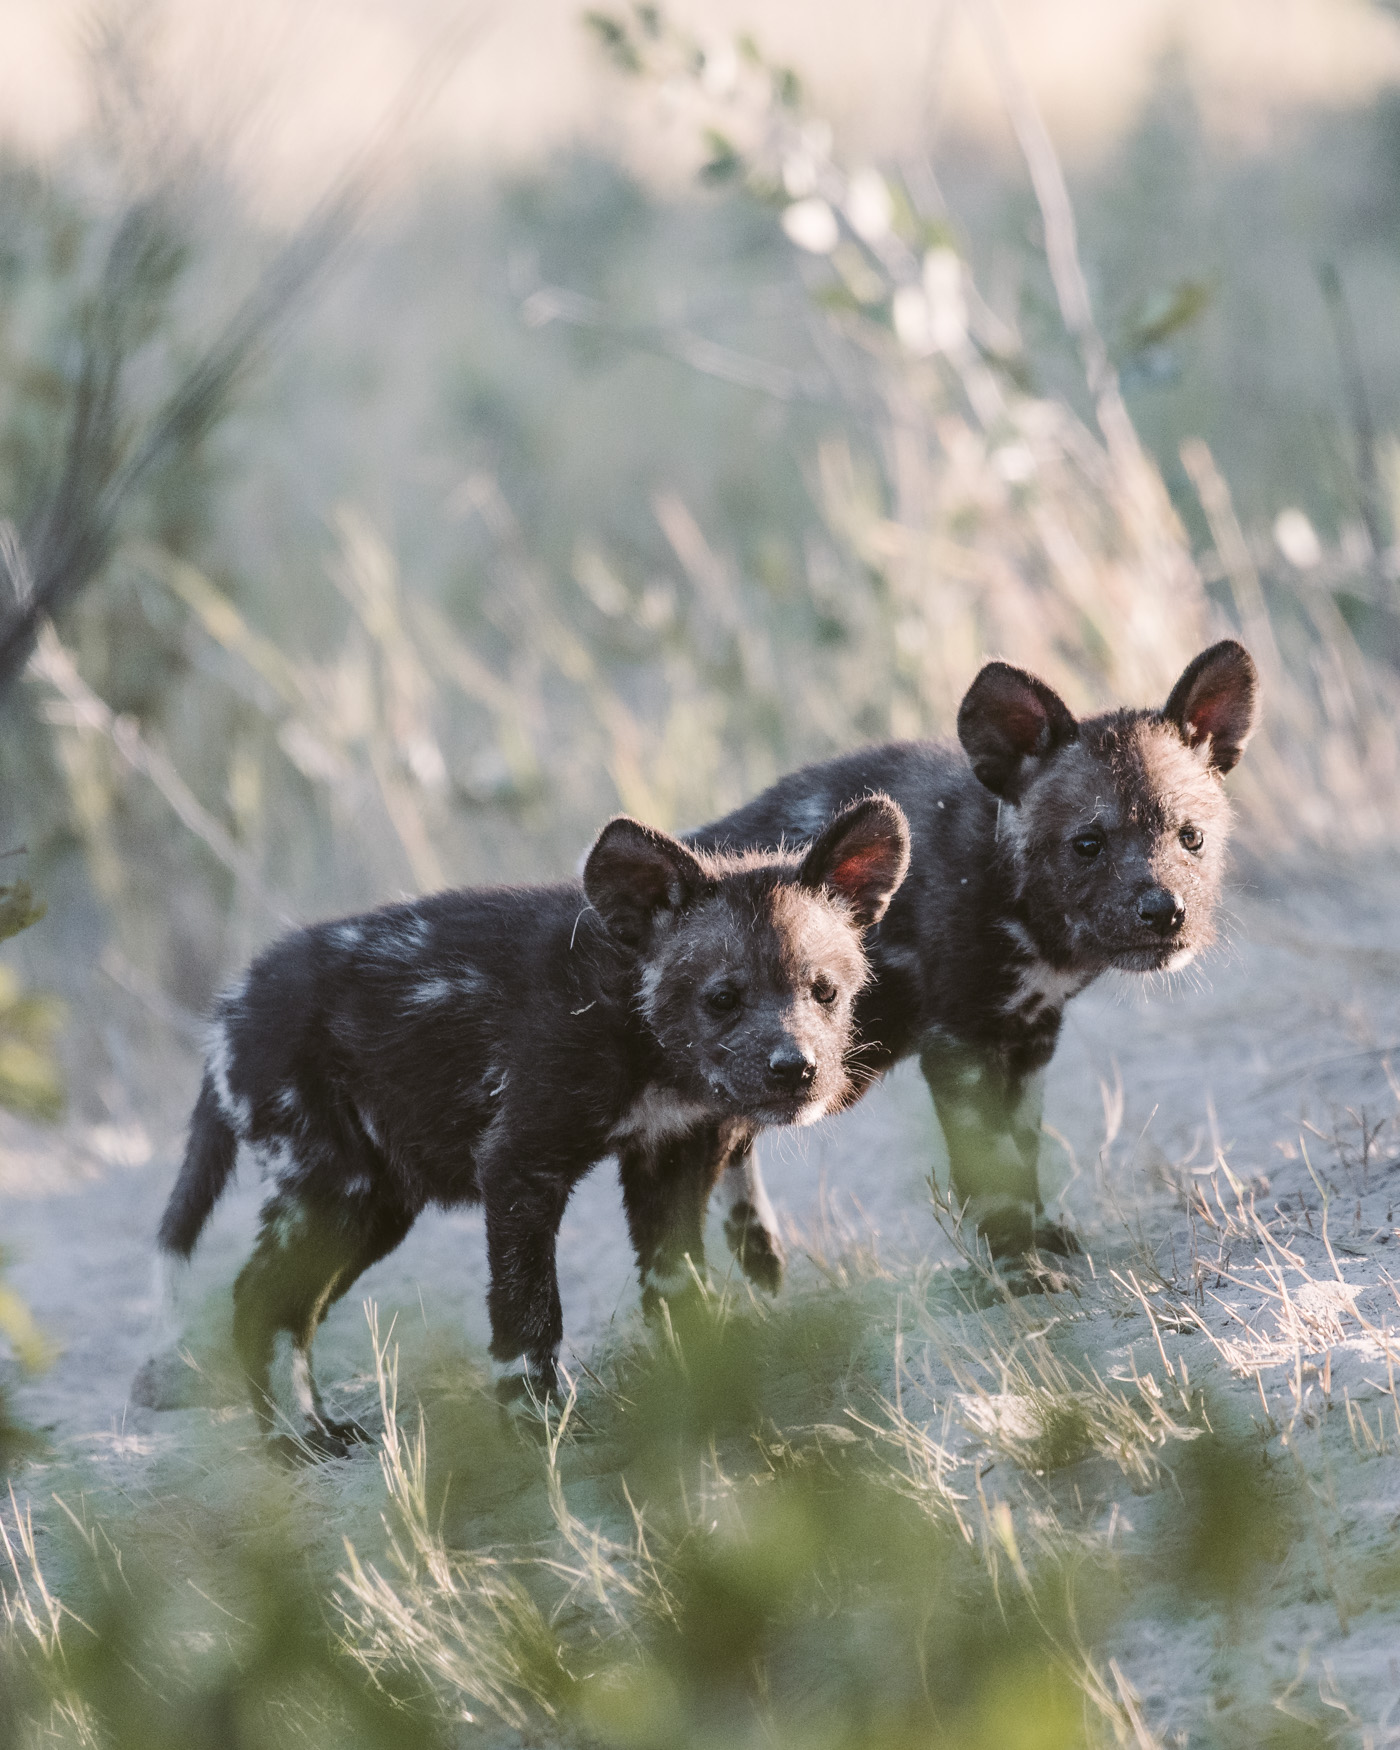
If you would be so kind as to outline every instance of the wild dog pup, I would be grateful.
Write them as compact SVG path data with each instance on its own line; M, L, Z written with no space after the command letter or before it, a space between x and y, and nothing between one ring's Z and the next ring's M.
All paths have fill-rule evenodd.
M1074 1248L1073 1236L1043 1220L1037 1169L1044 1069L1054 1053L1065 1003L1108 969L1145 972L1182 968L1213 941L1230 812L1221 781L1239 760L1258 721L1257 672L1245 648L1228 639L1205 650L1186 668L1161 710L1121 709L1078 723L1050 686L1000 661L983 667L960 705L957 744L909 741L878 746L801 769L731 815L688 836L688 842L711 850L801 842L842 804L872 789L894 797L911 822L911 871L866 948L875 975L856 1005L864 1069L876 1073L917 1052L947 1140L953 1189L996 1252ZM720 1180L728 1208L726 1235L748 1276L771 1291L781 1279L782 1251L752 1155L750 1127L735 1120L666 1144L672 1159L649 1165L657 1183Z
M610 822L592 846L581 884L456 891L297 931L270 948L219 1002L185 1159L159 1229L164 1254L188 1257L246 1142L273 1183L253 1253L234 1285L234 1339L265 1433L283 1422L282 1447L342 1456L362 1431L327 1414L311 1372L311 1343L325 1311L367 1267L399 1244L424 1206L484 1202L490 1279L489 1313L504 1402L552 1390L563 1321L555 1265L556 1232L572 1187L598 1157L729 1118L751 1127L811 1122L851 1100L852 1005L868 974L861 934L881 917L908 864L908 825L890 800L872 796L843 811L803 854L707 855L623 816ZM647 1290L681 1267L685 1198L658 1201L647 1177L623 1174L625 1206Z

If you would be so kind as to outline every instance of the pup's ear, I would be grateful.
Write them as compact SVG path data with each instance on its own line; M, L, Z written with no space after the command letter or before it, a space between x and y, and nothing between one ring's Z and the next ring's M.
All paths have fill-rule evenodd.
M635 947L645 943L658 911L678 909L702 889L708 878L696 857L677 840L632 818L619 815L603 828L587 857L583 877L586 896L615 939Z
M904 813L890 798L879 793L855 802L835 817L811 846L798 873L801 886L827 890L847 900L858 926L865 928L879 921L908 870L910 854L909 828Z
M960 703L956 732L981 783L995 795L1013 803L1018 801L1039 763L1078 737L1078 723L1055 692L1035 676L1000 661L985 664Z
M1247 650L1235 640L1223 640L1204 651L1191 662L1174 687L1161 715L1176 727L1189 747L1208 742L1208 763L1224 775L1238 763L1259 721L1259 681L1256 667Z

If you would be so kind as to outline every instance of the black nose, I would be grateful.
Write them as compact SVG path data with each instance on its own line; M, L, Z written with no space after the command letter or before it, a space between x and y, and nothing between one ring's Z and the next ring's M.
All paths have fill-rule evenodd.
M1164 936L1172 934L1180 929L1185 920L1185 907L1180 897L1172 891L1160 886L1154 886L1140 896L1137 907L1138 916L1150 929Z
M816 1067L815 1060L794 1043L788 1042L775 1049L768 1061L768 1079L787 1090L795 1090L809 1084L814 1078Z

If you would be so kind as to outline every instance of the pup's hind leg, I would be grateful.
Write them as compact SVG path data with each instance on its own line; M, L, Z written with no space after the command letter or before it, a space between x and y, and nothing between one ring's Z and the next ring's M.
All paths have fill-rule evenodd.
M488 1306L492 1332L490 1352L496 1366L496 1389L499 1400L508 1407L524 1407L532 1398L544 1400L556 1390L558 1353L564 1331L556 1261L557 1230L572 1187L571 1179L541 1169L529 1176L483 1186L490 1280Z
M383 1199L364 1197L319 1201L284 1190L267 1202L255 1251L234 1285L234 1342L251 1387L254 1408L265 1434L272 1435L278 1423L291 1432L279 1444L329 1456L346 1456L349 1441L366 1438L359 1426L328 1417L311 1368L311 1345L327 1308L344 1293L368 1266L397 1246L412 1224L413 1214Z

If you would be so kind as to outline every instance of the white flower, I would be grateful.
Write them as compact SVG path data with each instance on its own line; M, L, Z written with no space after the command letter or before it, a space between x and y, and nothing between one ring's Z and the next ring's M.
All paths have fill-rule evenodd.
M892 304L892 316L895 333L906 350L918 356L926 356L936 350L930 317L929 304L922 290L915 286L902 286L895 292Z
M1310 570L1321 561L1322 551L1319 539L1307 515L1295 506L1280 512L1273 525L1273 536L1278 549L1289 563L1299 570Z
M891 228L893 205L887 184L879 172L873 169L857 171L850 179L846 202L846 212L853 230L866 242L873 243L886 236Z
M933 350L950 351L962 345L967 335L967 314L963 277L963 263L954 250L938 247L925 254L923 266L923 285L929 311L929 324Z
M819 197L811 197L797 202L787 207L782 216L782 226L789 239L800 248L815 254L828 254L835 248L839 238L839 229L836 218L827 202Z

